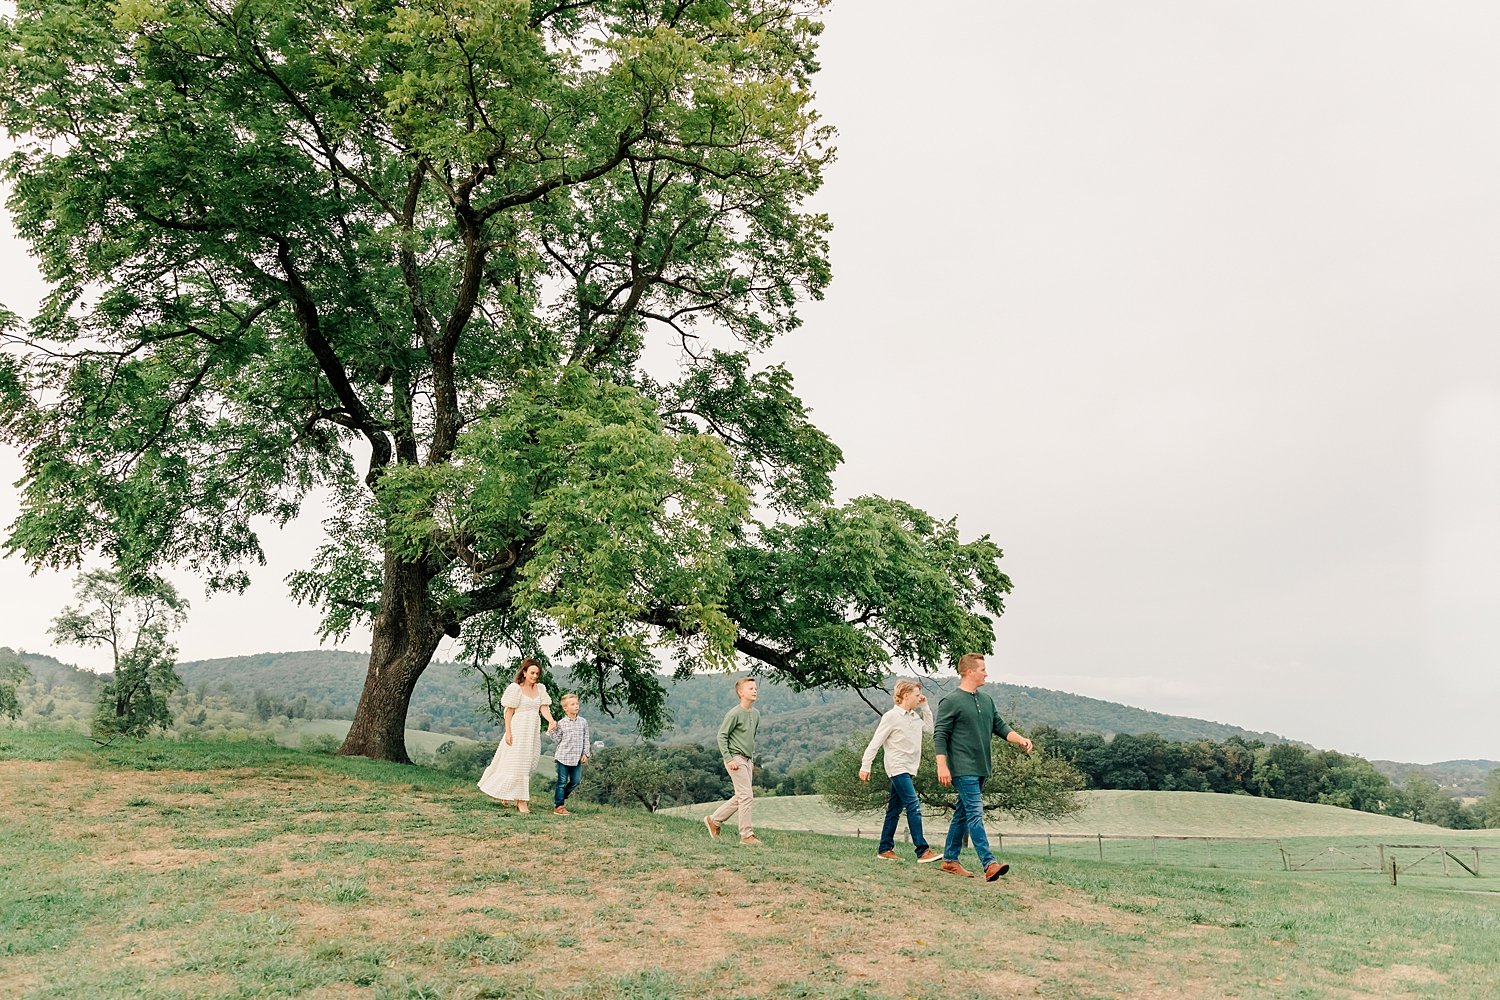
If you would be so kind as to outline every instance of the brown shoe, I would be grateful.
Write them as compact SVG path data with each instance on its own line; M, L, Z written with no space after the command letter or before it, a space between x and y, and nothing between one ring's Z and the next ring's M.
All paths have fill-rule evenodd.
M760 840L753 835L744 836L740 838L740 842L741 846L764 846L764 842Z
M1001 863L997 861L993 861L985 867L985 879L992 883L1008 872L1009 868L1008 863Z
M951 861L944 859L939 867L941 871L959 876L973 878L974 874L965 869L959 862L955 860Z
M721 830L721 824L713 820L711 816L705 816L703 821L708 830L712 839L718 840Z
M556 815L570 815L569 811L563 806L556 806L552 812Z
M942 859L942 855L929 847L921 854L916 859L918 863L929 863L938 861Z
M898 857L894 850L879 851L876 855L878 859L892 861L898 860Z

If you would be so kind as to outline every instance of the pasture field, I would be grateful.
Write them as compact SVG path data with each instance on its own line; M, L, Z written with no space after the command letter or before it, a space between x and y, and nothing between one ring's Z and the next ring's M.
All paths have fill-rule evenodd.
M460 780L427 769L313 755L260 743L146 741L98 749L78 735L0 731L0 995L25 998L236 997L505 998L635 1000L755 997L952 1000L1017 995L1062 998L1487 997L1500 977L1500 898L1334 873L1256 873L1043 856L1019 858L1011 875L993 885L943 874L931 866L873 861L869 840L765 829L763 850L710 839L698 820L581 805L568 818L503 811Z
M1487 841L1500 848L1500 830L1454 831L1395 818L1316 804L1226 794L1187 792L1089 791L1079 793L1086 804L1078 814L1058 822L996 820L988 826L1008 834L1104 835L1138 837L1171 834L1181 836L1294 838L1298 837L1429 838ZM849 816L826 808L820 796L781 796L756 799L756 826L844 835L878 833L884 813ZM674 814L697 815L702 807L683 806L664 811Z

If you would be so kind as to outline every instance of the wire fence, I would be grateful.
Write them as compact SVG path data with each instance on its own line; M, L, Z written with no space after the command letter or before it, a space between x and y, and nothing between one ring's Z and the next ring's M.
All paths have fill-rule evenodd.
M992 832L991 843L997 852L1130 864L1152 864L1251 871L1318 872L1369 872L1390 878L1393 864L1397 875L1463 879L1486 891L1500 882L1500 845L1381 843L1299 845L1277 838L1195 836L1011 833ZM876 836L878 831L855 830L856 837ZM909 843L909 835L902 831L902 841Z

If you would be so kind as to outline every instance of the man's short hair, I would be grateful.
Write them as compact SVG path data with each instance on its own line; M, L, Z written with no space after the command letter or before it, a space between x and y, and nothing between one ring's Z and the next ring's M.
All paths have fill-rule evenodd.
M910 691L914 689L921 690L921 683L911 678L904 678L896 682L893 692L893 700L898 703Z
M967 653L960 657L957 666L957 672L961 677L972 671L984 665L985 655L977 653Z
M756 679L753 677L745 677L738 679L735 683L734 688L736 695L742 694L744 685L755 683Z

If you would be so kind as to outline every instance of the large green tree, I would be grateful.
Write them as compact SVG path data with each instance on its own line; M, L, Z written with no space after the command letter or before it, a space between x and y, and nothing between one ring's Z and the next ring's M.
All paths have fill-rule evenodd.
M0 121L12 137L10 209L53 291L27 323L0 313L0 430L25 456L22 509L6 544L36 566L71 566L98 549L130 574L189 563L216 589L244 588L244 563L262 558L257 531L292 520L310 497L329 510L327 543L292 581L295 594L322 607L330 636L367 623L374 633L368 675L343 752L404 761L403 724L411 691L445 634L478 660L547 643L603 705L629 704L651 729L663 716L654 649L683 671L753 658L794 686L873 686L892 660L929 668L968 650L987 650L1008 583L988 538L962 542L953 523L879 497L834 506L830 479L841 453L812 423L785 369L756 359L828 284L827 219L806 208L833 150L812 103L821 0L22 0L1 29L4 79Z

